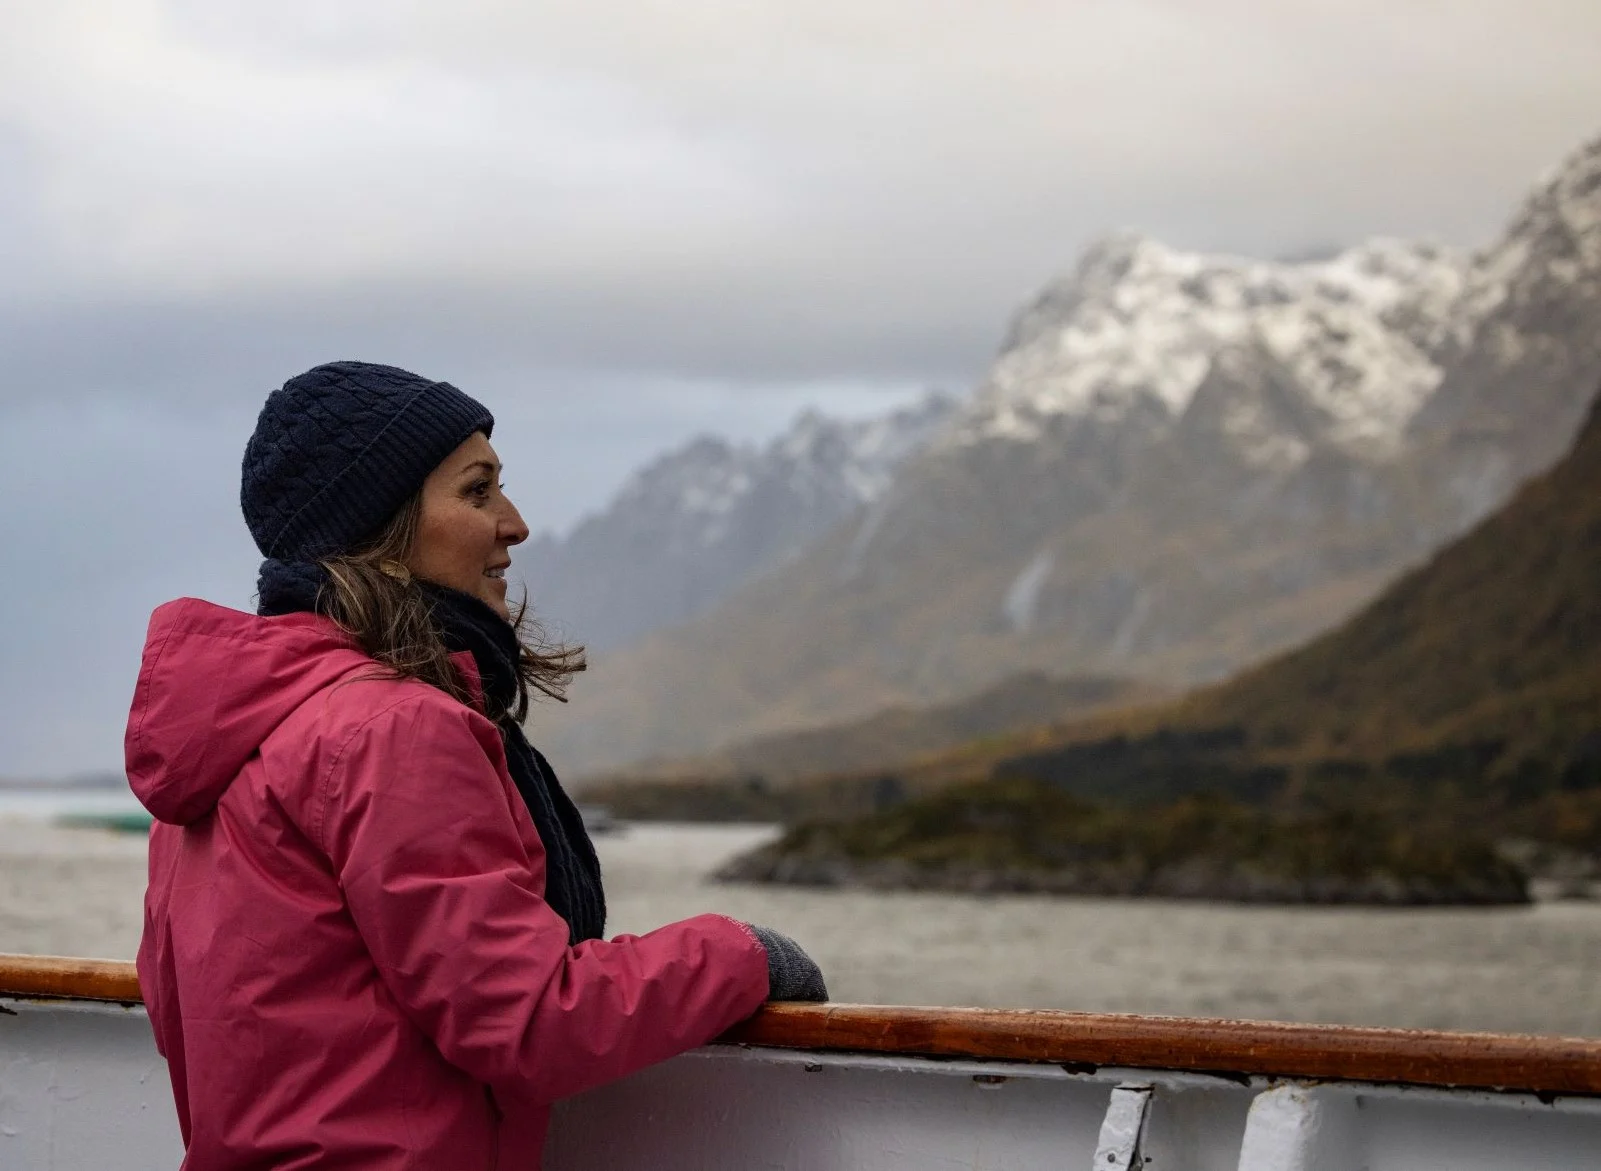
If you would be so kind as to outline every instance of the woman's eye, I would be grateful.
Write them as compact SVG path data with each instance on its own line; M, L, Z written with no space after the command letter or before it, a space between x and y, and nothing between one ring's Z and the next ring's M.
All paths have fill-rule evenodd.
M468 490L469 495L479 499L487 499L491 485L490 481L486 480L482 480L473 483Z

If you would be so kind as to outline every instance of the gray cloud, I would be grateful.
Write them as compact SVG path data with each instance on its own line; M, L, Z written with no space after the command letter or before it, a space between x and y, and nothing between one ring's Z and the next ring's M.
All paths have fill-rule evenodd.
M197 332L232 356L422 339L442 357L760 383L814 380L958 381L979 369L1014 304L1103 229L1132 224L1181 245L1270 254L1380 232L1476 241L1491 233L1532 177L1595 128L1601 85L1588 48L1601 38L1601 10L1589 3L1459 4L1029 3L931 7L919 0L753 5L716 0L688 4L350 4L65 0L34 9L0 56L0 193L14 260L0 274L0 335L57 372L63 392L79 370L193 367Z
M651 453L700 429L760 437L808 402L843 411L873 410L931 383L962 389L979 374L1016 304L1103 230L1129 224L1182 246L1273 254L1388 232L1475 243L1493 233L1536 174L1599 128L1601 9L1588 0L1460 5L1443 0L1014 2L961 5L912 0L539 3L285 0L58 0L9 12L0 58L0 604L14 620L0 626L0 775L113 765L145 614L162 599L187 591L246 606L255 559L236 514L236 459L261 397L288 374L335 355L396 362L456 381L495 407L512 486L535 525L566 526Z
M257 402L271 384L329 354L385 353L463 380L487 371L519 371L548 380L579 372L588 380L696 380L755 388L844 379L891 384L967 379L992 348L1003 324L999 319L942 334L904 306L886 303L878 313L841 313L829 304L829 281L771 300L753 281L709 287L688 281L645 281L612 290L577 282L562 288L453 282L347 285L314 289L300 295L191 297L14 308L0 313L0 345L8 355L0 402L26 402L45 385L59 395L130 394L178 399L227 393ZM833 295L849 295L844 280Z
M862 311L952 285L944 312L993 321L1021 284L1063 264L1089 232L1132 221L1180 243L1255 251L1379 230L1473 238L1489 230L1530 176L1591 130L1601 91L1588 48L1601 32L1601 11L1586 3L1533 5L1152 3L941 5L904 0L827 4L438 4L325 6L63 0L38 19L36 53L13 49L5 107L27 146L52 263L33 277L67 294L113 289L132 294L322 287L365 278L596 288L608 295L689 285L732 302L764 289L771 316L822 291Z

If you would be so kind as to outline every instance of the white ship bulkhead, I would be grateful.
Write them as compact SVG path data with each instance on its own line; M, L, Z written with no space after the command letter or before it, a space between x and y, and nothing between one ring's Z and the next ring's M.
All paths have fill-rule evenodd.
M915 1171L1136 1171L1580 1171L1601 1162L1601 1042L1058 1013L785 1005L767 1010L737 1036L782 1044L723 1043L705 1047L559 1106L544 1163L548 1171L639 1168L651 1171ZM167 1075L141 1005L107 998L137 992L129 965L69 963L95 970L90 981L26 957L0 957L0 1167L45 1171L141 1171L175 1168L183 1156ZM1234 1072L1229 1068L1416 1070L1417 1083ZM1072 1054L1075 1060L921 1056L895 1047L940 1052L960 1049ZM1100 1050L1109 1055L1170 1053L1177 1068L1101 1064L1082 1059ZM1202 1072L1211 1045L1220 1068ZM1514 1090L1486 1088L1501 1075ZM814 1048L786 1047L810 1037Z

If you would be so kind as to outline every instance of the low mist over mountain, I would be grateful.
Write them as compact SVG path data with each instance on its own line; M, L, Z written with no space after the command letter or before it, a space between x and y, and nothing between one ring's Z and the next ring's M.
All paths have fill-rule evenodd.
M650 755L691 754L740 737L846 719L893 704L931 704L973 692L1012 672L1105 673L1181 682L1214 679L1331 625L1374 595L1390 578L1496 506L1517 483L1561 453L1601 372L1601 140L1584 147L1532 194L1502 237L1476 255L1394 240L1373 241L1326 258L1290 264L1186 254L1130 233L1107 238L1019 313L985 382L871 498L777 568L755 577L701 617L597 658L568 711L540 713L539 736L570 768L595 769Z
M589 778L582 791L586 798L604 804L625 817L648 817L661 810L668 819L749 820L770 820L783 809L769 798L787 785L831 774L851 774L900 769L922 758L977 741L1110 710L1148 705L1166 696L1163 690L1131 680L1109 677L1050 678L1034 671L1007 677L976 695L923 709L891 708L848 723L784 733L773 733L728 745L713 756L651 762L618 775Z
M840 422L809 411L765 447L733 444L713 436L700 436L638 471L602 513L585 519L565 539L544 533L514 552L540 613L558 619L566 636L600 650L701 614L750 578L785 561L883 492L899 465L922 448L957 408L952 397L932 391L916 404L878 419Z

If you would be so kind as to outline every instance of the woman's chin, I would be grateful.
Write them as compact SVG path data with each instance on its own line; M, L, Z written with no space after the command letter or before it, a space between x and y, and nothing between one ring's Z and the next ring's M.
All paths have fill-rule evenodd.
M507 585L503 579L492 579L487 582L485 587L480 589L478 596L503 619L510 621L510 612L507 600Z

